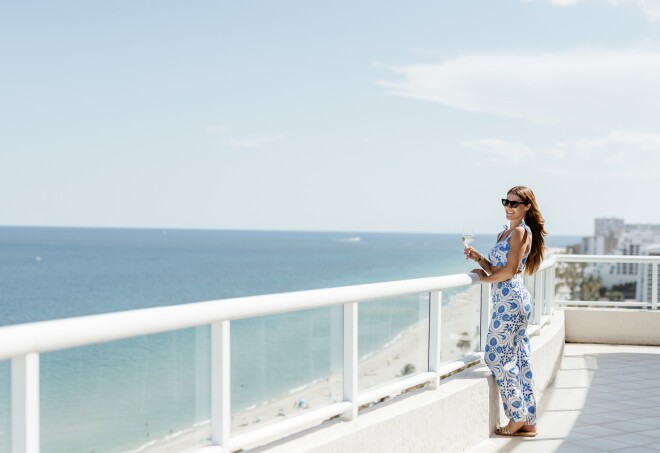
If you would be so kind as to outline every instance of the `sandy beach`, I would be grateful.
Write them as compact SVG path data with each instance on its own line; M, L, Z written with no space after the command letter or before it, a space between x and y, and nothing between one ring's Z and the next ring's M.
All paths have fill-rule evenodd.
M342 400L342 375L338 372L284 395L267 402L233 414L231 430L233 435L240 434L298 415L307 410L317 408ZM391 382L401 376L404 368L408 364L414 364L416 372L426 371L427 361L428 322L423 322L408 328L380 349L360 359L359 387L361 391ZM456 360L479 347L480 286L472 286L459 292L453 291L443 294L442 317L442 345L441 356L443 361ZM185 431L173 434L160 440L154 441L130 452L151 453L169 453L189 451L207 443L210 436L210 423L206 421Z

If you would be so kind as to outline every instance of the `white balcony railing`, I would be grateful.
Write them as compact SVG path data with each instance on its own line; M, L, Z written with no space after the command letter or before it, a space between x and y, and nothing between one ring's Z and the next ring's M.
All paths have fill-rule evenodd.
M471 278L466 274L446 276L212 301L26 324L0 328L0 360L11 360L11 435L13 453L36 453L40 451L40 354L47 352L200 326L211 326L211 450L229 452L273 439L338 416L348 421L356 419L360 407L421 384L437 388L442 377L480 359L480 354L473 354L449 363L441 363L441 310L442 292L447 289L471 286ZM230 428L231 408L230 381L230 328L234 320L339 305L343 306L343 400L243 434L233 435ZM358 389L358 303L417 293L429 293L428 369L424 372L360 393ZM644 262L653 265L653 288L657 290L657 267L660 259L641 257L615 257L558 255L546 260L532 280L533 312L529 333L533 335L539 332L554 310L555 296L555 271L557 262ZM490 285L481 285L480 350L483 350L489 317ZM657 301L655 297L650 307L657 308Z
M573 264L596 263L627 264L637 264L651 266L650 272L651 276L651 300L646 302L642 301L624 301L620 302L612 301L559 300L556 301L557 306L574 307L596 307L601 308L610 307L643 308L655 310L658 308L658 266L660 263L660 257L656 256L638 256L616 255L557 255L556 260L560 263L575 263Z

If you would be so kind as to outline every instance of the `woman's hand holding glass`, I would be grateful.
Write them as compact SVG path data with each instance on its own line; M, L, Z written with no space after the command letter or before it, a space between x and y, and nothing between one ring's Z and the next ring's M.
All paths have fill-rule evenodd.
M481 256L475 249L469 246L464 248L464 252L466 259L470 259L476 261L478 261Z
M466 259L471 259L478 263L482 259L482 255L473 248L471 247L465 247L464 252ZM470 273L475 275L473 282L479 281L488 275L482 268L475 268Z

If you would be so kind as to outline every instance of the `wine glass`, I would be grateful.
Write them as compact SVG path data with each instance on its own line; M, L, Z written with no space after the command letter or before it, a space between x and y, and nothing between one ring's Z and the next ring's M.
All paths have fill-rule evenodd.
M462 240L463 244L466 248L472 244L475 238L475 236L474 229L470 228L465 228L467 229L463 229L462 236ZM466 257L466 260L468 260L468 257Z

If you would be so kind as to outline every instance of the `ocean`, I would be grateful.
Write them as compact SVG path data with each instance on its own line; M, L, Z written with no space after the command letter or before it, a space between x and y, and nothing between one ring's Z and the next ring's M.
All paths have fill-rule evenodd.
M434 234L137 229L0 227L0 326L142 308L273 293L434 276L466 272L475 266L464 259L459 234ZM42 452L97 453L132 451L168 435L172 436L210 418L210 334L207 326L45 354L41 354ZM335 307L232 322L232 409L236 413L319 379L341 368L342 338L340 307ZM360 307L359 355L367 355L428 315L425 304L412 297L366 304ZM10 450L9 365L0 361L0 452ZM547 245L560 247L580 241L579 236L549 236ZM484 252L494 241L495 234L477 234L474 246Z

